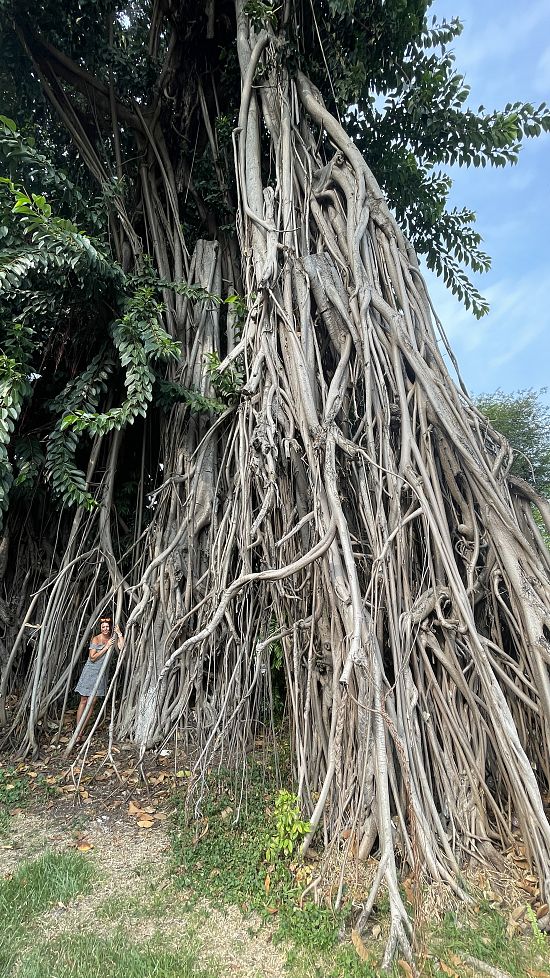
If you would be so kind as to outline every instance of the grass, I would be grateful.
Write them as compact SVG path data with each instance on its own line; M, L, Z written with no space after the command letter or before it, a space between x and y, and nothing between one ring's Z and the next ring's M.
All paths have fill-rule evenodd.
M541 972L541 967L546 966L546 974L550 975L548 964L550 956L550 941L538 930L526 937L509 936L506 930L507 924L504 915L482 900L473 913L457 912L447 914L439 924L432 929L430 936L430 945L434 953L438 953L441 960L470 957L505 971L516 978L524 978L529 974L529 970Z
M216 966L199 961L197 952L191 947L166 948L165 942L158 938L136 946L123 933L107 938L85 935L68 934L33 950L21 963L17 973L19 978L73 978L157 978L220 978Z
M33 936L33 924L40 914L59 904L66 905L91 888L93 873L90 862L79 853L58 853L48 852L39 858L25 863L13 877L0 882L0 978L11 978L15 974L20 978L66 978L184 978L220 978L216 966L199 960L196 950L188 944L176 947L166 946L166 938L136 944L121 930L106 938L92 934L82 935L67 933L50 942ZM126 907L114 897L111 906L112 919L121 916Z
M134 870L136 885L127 896L115 892L101 903L101 891L94 895L96 929L79 936L74 926L53 940L44 939L44 925L36 927L41 915L59 904L67 905L95 883L90 859L78 852L48 853L25 863L12 878L0 882L0 978L141 978L220 978L229 974L199 950L197 943L213 906L222 909L235 904L244 915L241 929L237 918L235 953L240 943L255 942L264 922L271 922L270 940L281 943L286 956L285 976L296 978L382 978L379 967L389 915L388 899L381 893L360 957L350 939L352 911L348 906L338 913L327 907L299 901L313 870L293 853L267 861L266 851L277 832L283 843L287 837L275 805L277 788L258 767L251 774L244 797L239 779L228 773L220 775L216 786L206 798L199 820L187 820L183 803L176 803L171 879L152 862L142 864ZM472 909L462 908L438 921L425 922L419 937L422 949L418 957L422 978L472 978L474 971L464 962L473 957L516 978L550 978L550 941L538 931L532 913L532 935L509 937L506 918L492 904L482 900ZM154 937L137 941L134 920L147 919L158 929ZM183 936L178 936L169 929L176 907L178 919L186 911L192 916ZM4 797L17 790L12 771L3 783ZM395 978L410 974L396 962L392 973ZM371 924L379 924L382 933L374 939Z
M65 904L89 889L93 873L90 864L78 853L61 854L48 852L37 859L24 863L13 877L0 881L0 932L3 938L0 947L0 977L10 978L14 972L15 963L24 945L28 926L34 917L59 903Z
M93 873L90 863L77 853L62 853L46 852L43 856L23 865L12 878L0 882L0 921L15 917L22 922L57 903L65 904L89 889Z
M130 917L140 920L149 920L153 919L160 920L172 910L174 905L174 890L170 887L158 889L156 885L149 891L144 893L140 890L138 895L113 895L105 899L97 908L96 913L99 918L106 920L113 920Z

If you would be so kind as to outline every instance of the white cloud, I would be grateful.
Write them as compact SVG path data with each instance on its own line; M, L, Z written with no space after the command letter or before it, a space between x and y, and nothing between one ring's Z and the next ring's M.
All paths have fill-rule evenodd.
M537 339L541 331L540 327L534 326L528 326L521 329L514 342L502 353L491 358L489 362L489 369L494 370L503 366L508 363L515 361L519 354L529 347L535 339Z

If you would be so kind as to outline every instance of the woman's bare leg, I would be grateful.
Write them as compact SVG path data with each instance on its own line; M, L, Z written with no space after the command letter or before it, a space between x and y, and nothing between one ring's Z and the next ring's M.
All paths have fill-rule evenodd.
M77 707L76 724L77 728L83 714L85 710L90 697L86 696L81 696L78 708ZM91 701L90 708L86 719L78 735L77 743L80 742L83 736L84 730L92 713L96 697L93 697Z

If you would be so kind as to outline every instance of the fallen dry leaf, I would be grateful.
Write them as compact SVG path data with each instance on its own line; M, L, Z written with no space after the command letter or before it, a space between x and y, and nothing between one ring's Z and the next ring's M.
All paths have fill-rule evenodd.
M538 893L538 886L528 881L518 882L519 889L520 888L531 895L530 896L536 897Z
M137 820L137 824L140 828L145 829L149 829L155 824L154 821L148 818L142 818Z
M450 978L460 978L460 976L456 970L445 963L444 961L440 960L439 963L439 970L444 974L450 976Z
M366 947L358 931L352 928L351 935L351 939L354 947L360 959L367 963L370 957Z
M94 848L93 843L83 840L78 843L76 847L78 851L85 852L92 850Z
M269 893L270 887L270 877L269 873L268 873L265 878L264 883L264 887L266 894Z
M142 813L142 809L133 801L129 802L128 810L128 814L133 815L137 815Z
M398 964L408 978L414 978L414 974L413 970L411 966L407 961L403 959L399 959Z
M456 967L461 967L463 966L463 962L461 958L457 955L455 954L449 954L448 956L448 960Z
M412 905L414 902L414 893L412 881L411 877L406 877L402 882L403 888L407 902Z
M167 819L168 817L167 813L163 812L156 812L153 816L154 819L158 821L163 821Z
M193 839L193 843L196 844L203 838L205 837L209 830L208 818L203 821L205 821L205 825L201 832L196 834Z

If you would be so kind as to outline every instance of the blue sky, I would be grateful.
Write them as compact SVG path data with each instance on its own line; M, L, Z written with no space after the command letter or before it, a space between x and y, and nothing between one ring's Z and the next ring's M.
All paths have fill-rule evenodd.
M437 277L427 273L429 290L459 363L464 382L474 394L501 389L505 391L550 386L550 134L543 134L539 139L526 141L517 166L504 168L453 169L452 204L473 208L477 213L477 226L484 239L482 247L492 256L492 270L475 280L480 290L490 301L492 311L479 322L456 301ZM470 105L476 109L482 104L488 109L504 107L506 103L520 100L538 105L543 101L550 103L550 0L525 0L521 5L509 0L435 0L428 13L439 18L458 16L464 24L463 34L453 44L457 69L464 73L471 88ZM550 389L543 398L550 404Z

